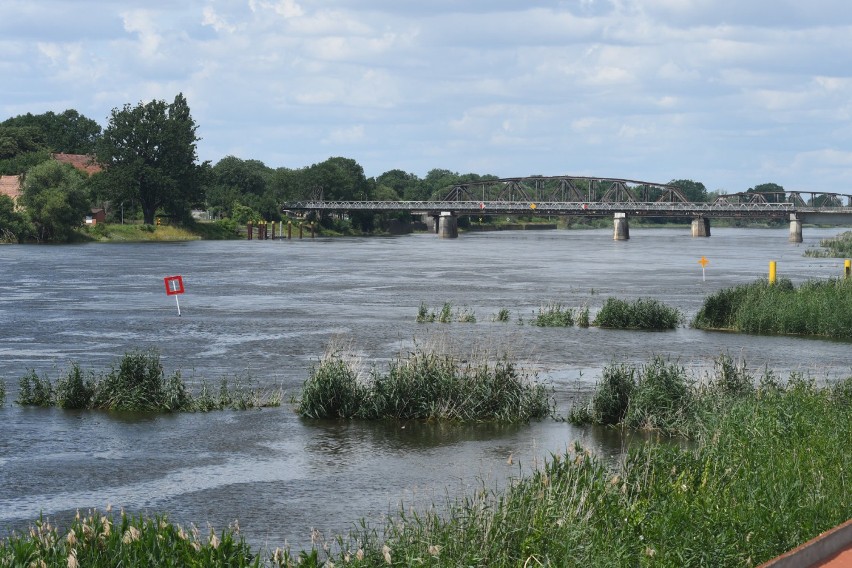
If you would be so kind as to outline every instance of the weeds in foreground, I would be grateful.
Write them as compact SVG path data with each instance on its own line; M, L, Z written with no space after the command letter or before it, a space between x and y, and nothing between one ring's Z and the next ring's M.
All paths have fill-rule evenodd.
M457 421L461 422L492 421L512 423L544 418L552 413L552 396L545 386L532 380L504 356L495 362L466 363L453 356L419 350L392 362L384 373L375 368L367 374L359 372L358 363L334 352L326 355L312 370L304 385L297 409L298 413L308 418L412 419Z
M595 317L593 325L604 328L648 330L663 330L676 328L684 318L678 309L667 306L658 300L647 298L642 298L629 302L610 297L606 301Z
M85 516L78 514L68 529L62 531L43 519L37 520L26 535L14 535L0 542L0 567L29 566L76 568L171 566L210 566L261 567L261 557L253 553L239 532L238 526L228 528L217 534L212 529L205 535L193 525L188 531L162 516L133 518L123 512L117 517L110 513L102 514L97 511L91 511Z
M720 329L759 334L784 334L805 335L838 338L852 338L852 280L833 279L821 281L814 280L803 283L797 288L788 279L780 279L772 286L764 279L752 283L721 290L707 297L691 324L698 329Z
M127 352L109 372L97 375L92 371L84 372L76 362L54 385L46 376L39 376L32 369L19 380L18 404L26 406L56 406L67 409L98 409L120 411L206 411L225 408L240 409L274 406L280 406L282 395L279 391L261 392L236 379L231 387L224 378L217 398L211 397L205 384L198 397L193 397L181 377L180 370L166 377L158 354L155 350Z

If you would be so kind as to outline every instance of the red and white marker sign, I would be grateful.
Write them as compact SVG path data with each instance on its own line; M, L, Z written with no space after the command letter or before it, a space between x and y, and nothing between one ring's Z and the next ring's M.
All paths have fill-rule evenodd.
M181 316L180 308L178 299L178 295L183 294L185 290L181 275L165 277L164 280L166 290L166 294L170 296L175 296L176 303L178 312L178 316Z

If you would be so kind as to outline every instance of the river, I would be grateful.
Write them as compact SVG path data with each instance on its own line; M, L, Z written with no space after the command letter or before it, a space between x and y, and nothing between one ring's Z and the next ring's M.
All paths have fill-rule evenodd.
M539 307L550 302L590 307L592 316L607 298L653 297L694 316L708 292L766 276L770 259L777 261L778 275L796 282L842 275L842 259L805 258L803 251L842 230L806 228L802 245L787 243L787 229L714 228L711 238L691 238L689 228L632 229L630 241L613 242L610 230L513 231L465 234L451 241L430 234L369 238L0 247L0 376L7 385L7 401L0 414L0 535L24 528L41 514L63 521L79 509L122 507L131 512L165 513L176 522L220 529L236 520L253 545L309 547L312 528L328 536L349 531L361 517L377 524L401 505L422 507L483 484L493 488L578 441L605 456L619 453L623 442L611 432L580 428L550 420L519 426L370 423L302 420L289 402L329 344L343 345L359 355L365 367L379 365L417 346L445 345L461 352L510 353L555 390L558 412L564 415L575 396L587 396L607 362L641 363L658 354L676 358L700 377L722 351L745 361L757 373L766 364L784 377L793 370L824 380L852 374L848 343L789 337L763 337L698 331L686 327L658 333L572 328L538 328L527 324ZM280 408L150 416L24 408L14 405L18 378L31 368L54 379L73 362L101 372L129 349L158 348L167 372L179 369L190 385L249 375L259 386L283 389L287 400ZM437 311L444 302L475 312L477 323L417 324L414 319L421 301ZM180 298L180 318L173 297L166 296L163 277L180 274L187 290ZM508 324L490 321L501 307L512 311ZM702 276L701 256L709 261Z

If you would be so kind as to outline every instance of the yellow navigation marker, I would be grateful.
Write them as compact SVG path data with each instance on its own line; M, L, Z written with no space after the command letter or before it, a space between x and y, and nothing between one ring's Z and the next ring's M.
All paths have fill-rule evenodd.
M702 281L706 281L705 269L706 267L709 263L708 259L705 258L707 257L702 256L700 260L697 262L701 265L702 269Z
M530 208L532 209L536 209L536 207L537 207L535 203L530 203Z

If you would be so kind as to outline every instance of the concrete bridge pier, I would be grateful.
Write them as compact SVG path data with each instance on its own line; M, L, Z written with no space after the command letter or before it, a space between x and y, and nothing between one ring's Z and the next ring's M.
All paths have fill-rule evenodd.
M711 237L710 222L709 218L701 217L697 217L692 220L691 229L692 233L692 237Z
M790 227L789 242L794 243L799 243L803 242L802 227L802 220L797 218L795 213L790 215Z
M441 212L441 213L438 219L438 235L442 238L458 238L458 224L456 215L452 212Z
M614 214L614 234L613 239L618 241L625 240L629 240L629 227L627 215L628 214L621 212Z
M438 233L438 217L427 213L422 215L422 221L426 226L428 231L434 233Z

